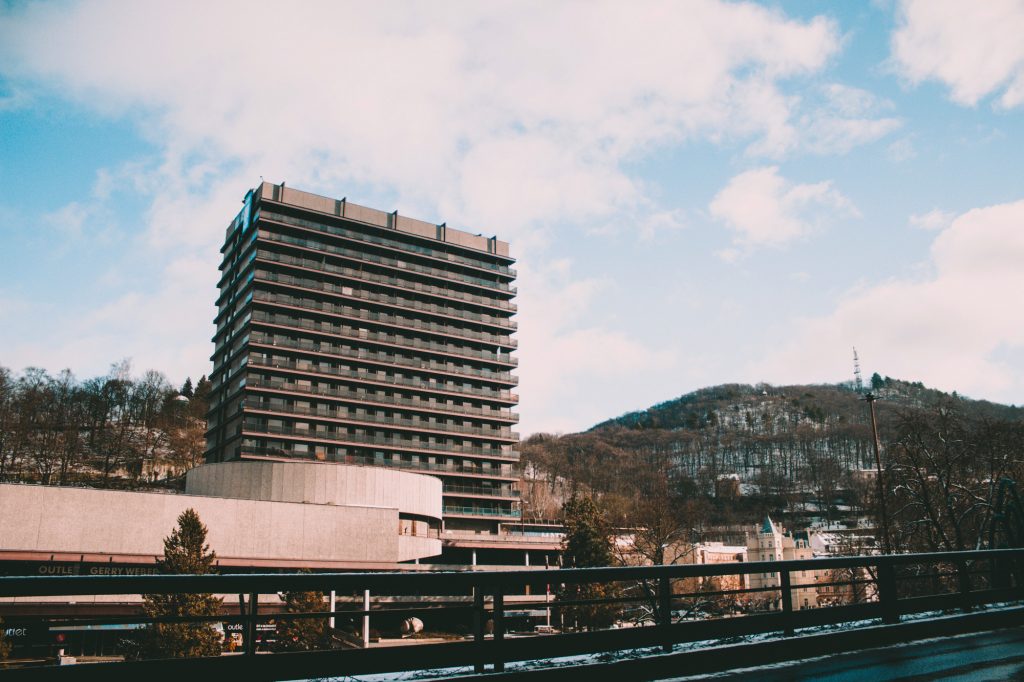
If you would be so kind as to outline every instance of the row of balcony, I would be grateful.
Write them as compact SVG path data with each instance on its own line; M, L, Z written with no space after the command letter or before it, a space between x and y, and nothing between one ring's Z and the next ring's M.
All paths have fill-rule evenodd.
M260 291L254 294L254 301L292 307L296 309L361 320L422 331L447 336L486 342L502 347L517 347L517 341L505 335L498 335L432 322L428 322L399 315L393 315L342 305L336 305L311 299L295 297L282 294L272 294Z
M513 474L511 466L503 466L498 470L463 464L445 464L419 461L408 461L356 455L342 455L329 460L337 463L346 464L381 466L422 471L439 472L443 474L464 475L514 481L519 479ZM282 449L243 444L239 453L241 457L251 456L258 457L319 460L314 453L299 453Z
M299 238L270 232L262 228L259 233L259 238L310 250L316 253L326 253L359 261L372 263L405 271L418 273L462 284L514 294L517 290L508 284L445 270L423 266L365 252L327 244L319 241Z
M517 305L509 300L477 295L445 287L440 287L391 276L387 276L360 269L356 269L315 260L290 256L260 249L257 254L258 259L302 268L315 270L381 285L452 299L513 312L517 311Z
M515 500L520 498L521 494L519 490L510 488L487 486L468 486L445 482L443 485L443 494L454 496L463 495L474 495L495 497Z
M397 405L425 411L477 416L487 419L497 419L518 422L518 415L507 409L495 409L467 406L453 405L433 400L415 400L393 396L387 396L377 392L356 391L345 387L333 388L325 386L303 386L282 381L269 381L262 379L253 379L248 382L248 387L310 394L315 396L387 405Z
M490 270L509 277L516 277L516 271L509 266L480 259L475 259L426 247L410 242L399 241L347 229L343 227L321 223L278 213L262 208L257 219L261 218L275 222L312 229L332 235L398 250L484 270Z
M265 361L260 358L251 358L249 362L250 366L256 366L297 371L305 374L323 376L327 378L336 377L352 379L380 384L406 386L419 389L463 395L469 395L498 400L518 402L518 396L506 390L495 390L488 387L469 387L451 382L431 382L411 378L390 376L358 370L328 369L319 368L309 369L307 365L286 361Z
M398 335L385 332L377 332L341 324L337 325L327 321L317 323L279 314L255 311L252 316L253 321L290 327L354 339L364 342L373 342L405 348L437 353L449 356L517 366L519 361L507 353L499 353ZM281 340L276 336L271 345L280 344ZM226 340L222 340L216 351L219 352Z
M268 401L257 401L252 404L246 404L245 411L258 410L283 414L300 415L324 419L338 420L350 424L362 423L383 425L389 427L403 427L423 431L435 431L445 433L474 435L480 437L508 440L516 440L510 429L479 427L451 424L423 419L409 419L400 417L352 413L344 409L338 410L322 407L317 408L281 405L275 405Z
M520 509L506 509L499 507L485 507L444 505L442 513L445 515L468 515L491 516L519 519L521 515Z
M451 444L432 443L423 441L396 437L389 438L344 432L333 429L322 431L315 429L286 426L274 426L248 419L244 419L241 431L250 434L260 434L279 435L328 441L339 443L356 443L388 448L396 448L414 451L434 451L457 455L471 455L517 461L520 453L513 451L502 451L497 449Z
M368 351L363 349L356 349L340 344L291 339L283 339L277 340L260 333L252 333L250 337L250 343L279 348L288 348L311 352L332 357L392 365L432 372L439 372L458 376L479 378L488 381L517 385L519 379L506 372L495 372L488 369L478 369L454 364L406 357L389 353Z
M257 279L312 291L320 291L338 296L357 298L385 305L410 309L441 316L462 319L481 324L512 330L517 329L517 323L509 318L493 316L441 305L426 303L402 297L378 294L347 286L289 275L257 270L256 275Z

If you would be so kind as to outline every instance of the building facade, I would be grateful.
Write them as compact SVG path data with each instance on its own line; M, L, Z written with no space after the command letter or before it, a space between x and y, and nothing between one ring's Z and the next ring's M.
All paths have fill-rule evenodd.
M808 531L786 531L782 526L766 516L762 525L755 533L748 537L747 554L749 561L783 561L813 559L813 554ZM793 611L818 607L818 584L821 580L820 571L792 571L790 577L793 588L791 592L791 604ZM779 572L754 573L747 576L750 589L777 588L782 584ZM767 600L768 608L781 608L780 594L770 591L758 594L765 595L754 599ZM809 585L809 587L797 587L801 585Z
M507 243L309 193L264 182L246 195L243 209L227 228L221 266L206 457L208 463L242 460L309 461L399 468L440 477L443 487L443 517L448 528L485 532L519 516L517 442L514 386L515 276Z

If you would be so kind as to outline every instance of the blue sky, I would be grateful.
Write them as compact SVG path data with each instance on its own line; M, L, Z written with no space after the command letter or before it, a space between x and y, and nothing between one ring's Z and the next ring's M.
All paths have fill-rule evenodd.
M1024 161L1024 3L1019 0L843 3L693 1L626 3L303 3L285 11L271 3L6 3L0 14L0 364L18 370L34 365L92 376L127 356L136 370L161 369L174 383L208 372L218 246L243 195L261 178L508 239L519 262L522 431L571 430L711 384L726 382L828 382L849 379L856 345L865 369L991 400L1024 403Z

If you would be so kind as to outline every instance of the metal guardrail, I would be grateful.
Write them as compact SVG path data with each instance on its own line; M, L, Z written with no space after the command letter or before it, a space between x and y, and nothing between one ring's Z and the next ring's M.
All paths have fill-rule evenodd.
M554 657L619 649L658 647L669 652L676 643L771 632L792 636L801 628L875 619L896 624L902 615L937 610L969 610L980 605L1024 599L1024 548L957 552L715 564L487 572L373 573L15 577L0 577L0 598L81 595L203 593L248 595L247 608L240 603L238 615L150 619L144 616L103 617L102 621L127 623L201 621L240 622L244 624L244 655L99 664L59 668L29 668L0 671L0 679L33 679L37 676L101 676L105 679L135 679L157 671L162 675L253 675L260 679L274 679L348 675L471 665L479 673L489 665L499 672L508 661ZM471 625L471 638L447 643L403 647L400 657L387 647L257 655L256 625L269 619L351 617L414 614L440 610L460 612ZM531 607L565 610L598 606L622 608L629 604L651 606L650 616L636 627L522 637L506 638L509 612ZM259 596L287 591L330 591L352 594L399 595L372 608L328 610L301 614L261 613ZM679 618L679 605L694 596L738 596L769 593L779 609L750 615L691 621ZM873 585L874 593L858 603L801 610L792 609L793 592L822 585ZM778 585L708 590L687 579L778 574ZM601 599L566 590L566 586L624 585L633 588ZM829 581L803 582L799 579L814 571L831 576ZM553 585L560 594L551 602L546 595ZM849 570L849 580L837 579L841 570ZM545 599L527 597L531 590ZM921 581L935 589L919 589Z

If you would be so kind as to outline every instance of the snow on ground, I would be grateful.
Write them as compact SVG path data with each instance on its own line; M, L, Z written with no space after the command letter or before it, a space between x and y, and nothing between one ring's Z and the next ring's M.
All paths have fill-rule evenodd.
M659 646L534 660L509 662L505 666L507 671L539 669L614 662L664 654ZM473 673L473 666L362 675L331 678L332 682L392 682L449 678ZM785 639L781 631L755 634L682 643L674 645L671 654L713 647ZM795 630L797 636L855 629L879 624L879 619L864 619L842 623L802 628ZM945 615L942 611L932 611L903 616L900 621L904 623ZM985 610L1022 606L1024 602L1005 602L989 605ZM904 642L890 645L895 648L933 640L918 640L914 642ZM682 678L686 680L709 679L720 673L710 675ZM791 665L793 660L763 667L759 669ZM934 639L935 641L948 640L948 636ZM807 661L819 660L810 657ZM730 675L738 671L731 669Z

